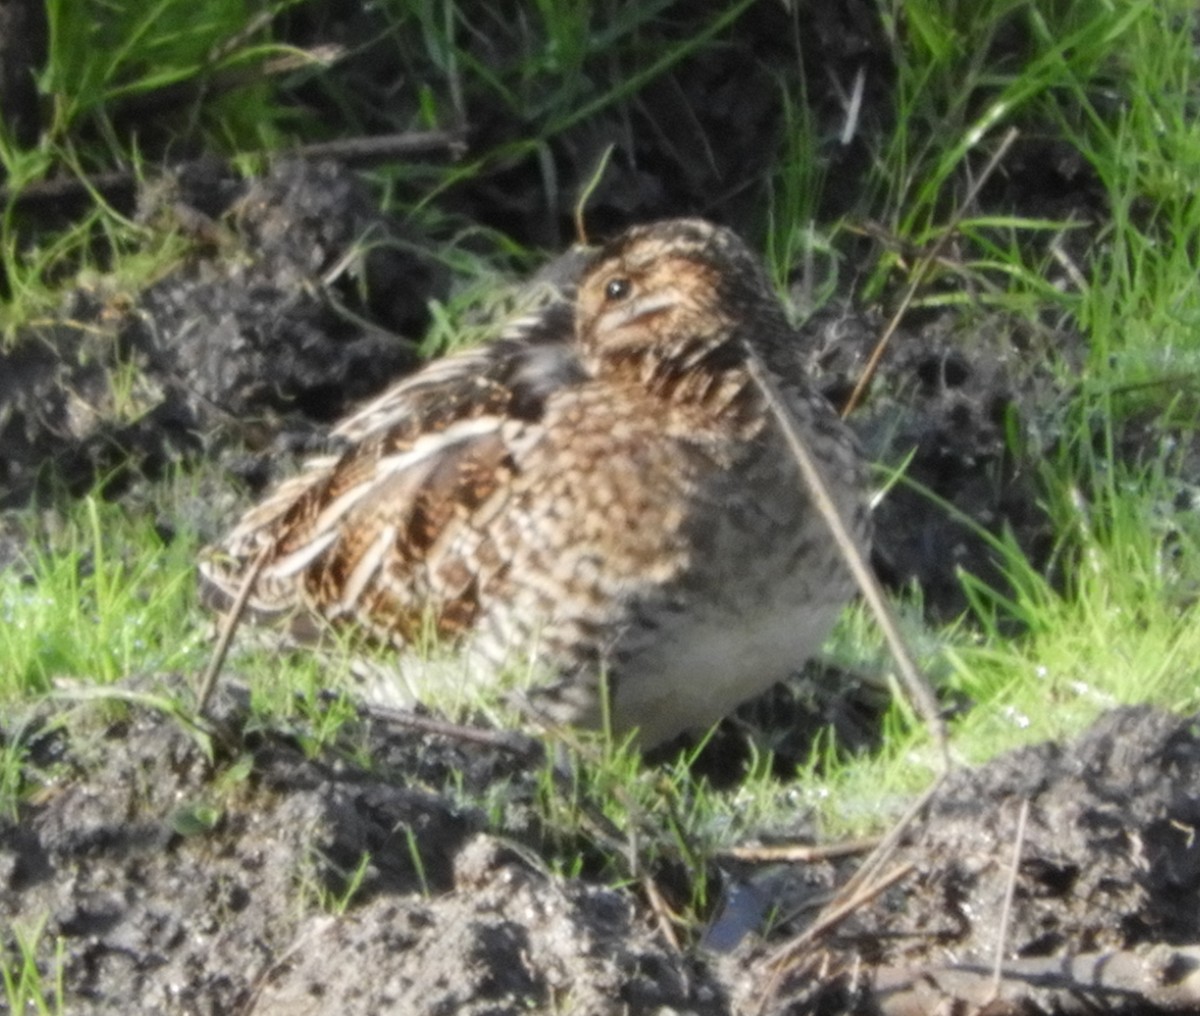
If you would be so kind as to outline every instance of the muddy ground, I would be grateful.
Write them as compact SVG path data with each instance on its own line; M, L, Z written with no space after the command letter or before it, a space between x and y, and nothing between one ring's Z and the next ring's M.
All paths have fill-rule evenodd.
M252 717L230 674L206 728L146 700L151 693L186 701L196 675L131 676L116 702L58 701L0 719L0 749L24 758L21 805L0 818L0 906L10 961L26 942L46 976L61 966L67 1013L411 1013L415 1014L953 1012L988 1003L992 962L1002 942L1007 974L989 1012L1200 1010L1194 943L1200 942L1200 739L1195 721L1142 709L1113 710L1076 741L1031 747L950 776L882 865L884 888L864 896L844 919L814 932L813 918L862 857L795 862L726 856L697 873L668 851L633 871L622 857L628 831L566 843L537 816L545 758L540 742L478 743L455 734L413 730L374 713L348 722L334 743L313 749L313 714L268 730ZM0 359L0 508L73 497L104 480L108 497L143 507L170 471L217 463L199 494L161 527L212 536L291 463L320 446L331 421L416 365L430 305L454 284L433 237L379 209L378 191L338 162L283 159L248 181L214 158L197 157L127 199L146 229L183 229L191 249L182 268L134 293L100 274L79 282L56 314ZM874 460L897 466L988 532L1013 534L1035 564L1051 562L1051 528L1039 504L1041 471L1068 432L1066 388L1084 341L1051 316L1038 321L975 308L908 315L854 424ZM758 192L726 184L752 178L772 153L752 143L777 121L771 60L789 60L775 5L757 5L723 47L701 55L639 98L631 124L607 112L554 140L563 196L550 209L535 166L503 163L445 195L447 211L553 249L566 245L572 197L603 139L626 138L590 209L596 234L645 218L697 211L749 230ZM876 569L893 588L919 587L930 619L954 618L964 607L959 568L1001 587L1004 579L984 539L920 491L897 487L877 510ZM808 755L814 730L833 721L841 745L865 751L880 738L878 701L839 694L847 676L815 671L819 702L792 689L744 711L743 726L772 715L781 774ZM1096 224L1104 218L1095 180L1051 142L1021 142L987 197L993 207ZM884 311L837 298L800 326L796 360L841 405L885 324ZM846 79L879 46L872 5L819 5L804 37L814 122L836 128L842 108L828 82ZM866 171L858 143L828 150L826 216L840 215ZM379 35L365 9L345 18L334 8L289 27L306 44L326 32L362 45ZM699 765L709 779L735 786L744 756L743 728L733 723ZM697 926L671 929L664 915L703 873L711 887ZM364 95L397 70L365 59L337 69ZM671 130L680 101L699 109L708 152ZM1128 457L1154 456L1161 433L1132 425L1118 443ZM521 127L483 112L470 144L480 148ZM863 123L887 110L886 77L868 77ZM0 564L21 569L21 548L5 530ZM799 812L785 839L811 841L810 816ZM1015 874L1012 859L1023 802L1029 803ZM500 812L477 803L504 787ZM581 858L576 874L562 874L564 857ZM297 91L321 109L312 84Z
M1001 991L1019 1011L1160 1011L1194 1011L1200 934L1200 741L1196 721L1137 707L1113 711L1075 742L1028 747L950 777L884 864L885 891L856 905L848 917L809 940L798 938L833 887L845 882L862 858L797 862L728 858L712 866L715 905L705 944L672 944L648 903L647 885L670 893L669 872L652 869L623 889L602 878L556 874L545 862L547 835L532 810L540 761L522 752L370 722L345 729L342 747L307 756L296 731L247 729L245 706L227 693L215 713L221 732L211 743L179 720L142 705L77 708L63 725L61 705L4 730L25 745L27 777L38 785L18 814L0 821L0 906L47 964L61 962L69 1012L86 1013L570 1013L929 1012L986 1001L1001 934L1008 972ZM508 805L500 827L478 808L457 803L502 783ZM1014 880L1012 856L1024 802L1029 807ZM1000 930L1009 884L1014 891L1008 928ZM461 774L453 797L444 788L450 770ZM350 745L372 759L369 768L353 760ZM759 937L769 913L772 934Z

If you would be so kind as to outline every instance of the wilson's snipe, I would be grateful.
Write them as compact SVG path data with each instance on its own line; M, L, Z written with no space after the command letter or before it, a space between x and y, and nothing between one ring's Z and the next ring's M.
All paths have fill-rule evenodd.
M590 256L576 287L564 288L508 337L433 363L336 428L347 450L315 462L249 513L201 565L210 598L228 603L264 546L266 557L248 606L252 617L292 619L294 632L318 631L321 620L399 649L397 674L414 665L413 646L431 631L458 649L462 675L490 680L514 666L534 675L530 701L556 720L595 725L602 719L601 688L608 688L611 724L618 732L636 728L646 748L689 728L702 728L797 668L821 643L853 588L825 524L806 495L794 459L746 362L751 347L772 374L851 528L865 544L868 528L860 454L848 430L796 369L795 338L757 260L733 233L700 220L677 220L632 228Z

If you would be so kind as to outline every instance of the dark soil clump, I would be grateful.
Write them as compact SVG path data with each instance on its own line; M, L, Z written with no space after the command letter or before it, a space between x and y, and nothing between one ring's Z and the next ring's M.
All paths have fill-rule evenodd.
M0 903L17 928L40 929L39 957L51 957L55 938L66 942L64 975L71 1013L241 1012L490 1013L553 1009L556 999L571 998L571 1012L607 1013L616 998L642 1013L670 1006L720 1013L716 986L649 932L631 893L550 875L530 849L485 835L485 816L475 808L453 805L444 781L459 773L460 793L481 795L487 786L512 780L508 833L526 839L519 799L532 793L537 768L517 756L436 737L373 728L357 732L375 763L367 770L334 749L310 759L286 732L239 733L236 745L215 743L158 712L116 704L89 712L61 729L25 727L26 776L44 788L15 817L0 822ZM218 725L232 731L247 715L226 698ZM4 743L23 736L13 728L0 730Z
M1123 969L1143 969L1149 985L1156 982L1155 966L1177 945L1188 955L1200 936L1200 853L1193 834L1200 814L1200 744L1195 719L1182 719L1144 706L1107 712L1075 742L1047 743L1010 752L979 768L957 771L936 794L919 834L896 852L895 865L913 865L912 873L879 900L855 913L824 945L837 962L862 962L875 971L857 983L864 991L854 1000L854 976L828 979L814 997L811 985L793 984L794 992L822 1011L870 1011L882 999L888 1012L930 1011L936 1005L979 1003L990 987L991 968L999 952L1010 972L1001 995L1020 1012L1100 1011L1153 1012L1178 1009L1140 994L1136 977ZM1131 977L1124 984L1102 988L1103 976L1077 984L1065 976L1069 959L1083 956ZM1022 802L1029 804L1007 929L1002 923ZM971 973L980 983L958 992L938 986L955 983L950 972ZM1195 986L1182 986L1177 1003L1194 1012ZM1165 998L1182 975L1162 973L1157 982ZM1070 998L1090 993L1092 1009L1074 1009ZM872 977L882 993L873 995Z
M184 266L135 296L111 287L75 290L56 324L25 334L12 352L0 355L0 507L25 505L32 494L62 489L79 494L104 481L109 496L118 496L137 478L156 480L171 463L192 462L236 441L238 447L264 446L288 431L316 439L316 426L332 421L417 364L416 343L428 324L427 304L443 284L440 272L412 252L415 243L395 221L381 214L362 180L334 163L281 162L262 180L244 183L215 161L194 163L143 194L141 216L158 231L185 231L194 249Z
M37 719L0 731L6 744L24 748L26 777L43 788L0 825L0 904L17 927L40 932L35 951L44 972L54 968L54 940L61 940L68 1012L515 1013L531 1011L738 1013L766 1001L766 1012L875 1012L874 978L894 984L928 970L987 966L999 948L1016 963L1200 941L1200 854L1191 835L1200 819L1200 743L1194 723L1141 707L1113 711L1075 742L1028 747L952 776L892 861L913 871L782 968L753 935L738 952L723 957L698 947L679 951L661 936L643 895L587 878L553 875L537 857L538 829L521 816L542 762L505 751L372 724L347 728L343 747L305 754L293 732L236 732L247 714L226 695L218 715L222 736L212 743L176 719L138 705L83 706L65 725L42 728ZM770 876L776 899L795 899L845 876L850 864L777 867ZM453 804L443 781L452 770L461 773L460 796L506 781L514 805L498 830L476 806ZM1030 806L1006 942L997 941L1020 802ZM365 769L345 750L355 743L377 761ZM745 868L726 880L763 880L763 872ZM816 956L826 974L811 979Z

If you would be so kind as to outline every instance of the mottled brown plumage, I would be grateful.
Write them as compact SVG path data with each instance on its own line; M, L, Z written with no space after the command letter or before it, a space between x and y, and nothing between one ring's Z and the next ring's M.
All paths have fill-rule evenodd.
M594 725L601 720L600 688L608 687L615 729L637 729L644 747L707 724L793 670L817 649L853 589L824 523L810 503L787 445L746 365L750 347L771 371L846 517L865 543L868 529L860 455L848 431L794 368L794 336L757 260L734 234L699 220L675 220L631 229L593 255L575 291L567 289L502 339L432 364L335 429L347 450L312 464L251 512L202 562L203 580L218 600L231 597L263 546L270 548L249 605L258 619L288 617L301 632L316 618L397 648L397 674L421 665L412 650L430 630L457 649L460 677L489 681L507 667L532 675L531 701L555 719Z

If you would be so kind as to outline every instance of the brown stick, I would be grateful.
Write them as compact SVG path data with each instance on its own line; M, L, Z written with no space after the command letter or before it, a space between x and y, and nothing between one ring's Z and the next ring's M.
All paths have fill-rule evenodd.
M843 417L848 416L858 404L871 380L885 351L930 267L937 261L943 248L957 229L959 223L1018 135L1017 128L1012 128L1006 134L980 176L972 186L948 225L919 264L899 306L886 326L852 392L841 411Z
M946 730L935 695L919 669L902 633L895 615L879 582L841 515L818 465L776 386L765 370L756 352L747 346L747 365L779 425L801 472L805 489L826 523L835 543L881 631L911 703L926 724L939 750L943 774L950 769L950 757Z
M258 578L268 558L271 548L270 544L264 544L244 577L235 599L222 621L218 639L201 680L197 694L195 712L197 717L204 718L207 708L217 684L221 670L231 645L233 637L241 620Z
M1005 967L997 995L993 998L993 972L987 963L957 965L939 968L885 967L875 970L873 995L878 1011L888 1016L916 1016L936 1012L979 1012L986 1004L988 1013L1093 1013L1109 1011L1136 1011L1142 1007L1158 1012L1195 1012L1200 1002L1200 944L1174 947L1158 945L1144 952L1129 950L1082 954L1072 957L1036 957L1010 961Z
M759 999L758 1014L765 1012L779 985L792 966L820 935L832 928L914 869L913 863L902 864L881 876L882 867L892 857L901 836L916 820L945 780L947 774L944 770L934 782L891 828L851 877L824 907L808 928L772 953L768 963L771 974Z
M839 898L825 908L808 928L771 955L768 960L770 976L760 1000L759 1013L764 1012L780 981L788 972L789 966L822 935L836 926L915 870L914 862L906 862L895 867L870 884L859 885L851 897L839 892Z
M880 842L880 837L868 837L829 844L793 844L789 843L735 846L718 852L718 856L744 862L757 863L810 863L866 853L876 848Z
M408 132L372 137L360 137L303 145L270 153L257 153L260 157L291 158L313 161L327 159L341 161L352 166L368 166L393 160L432 158L442 154L453 160L461 158L467 150L465 129L438 131ZM0 207L12 203L19 206L61 202L84 198L96 192L108 201L132 195L140 177L131 169L94 174L86 178L64 177L28 183L15 192L6 187L0 188ZM181 169L198 164L199 160L190 160L179 165Z
M461 724L428 716L420 715L410 710L366 702L356 707L360 718L419 732L444 737L503 751L520 757L532 759L544 753L544 747L540 741L514 731L497 730Z
M399 159L412 159L443 154L456 161L467 153L466 129L403 132L385 135L349 138L303 145L281 152L283 156L313 161L328 159L340 161L352 166L368 166Z
M993 968L992 991L989 1003L1000 996L1008 931L1024 840L1029 809L1029 798L1023 798L1021 802L1005 894L1000 919L1000 925Z

